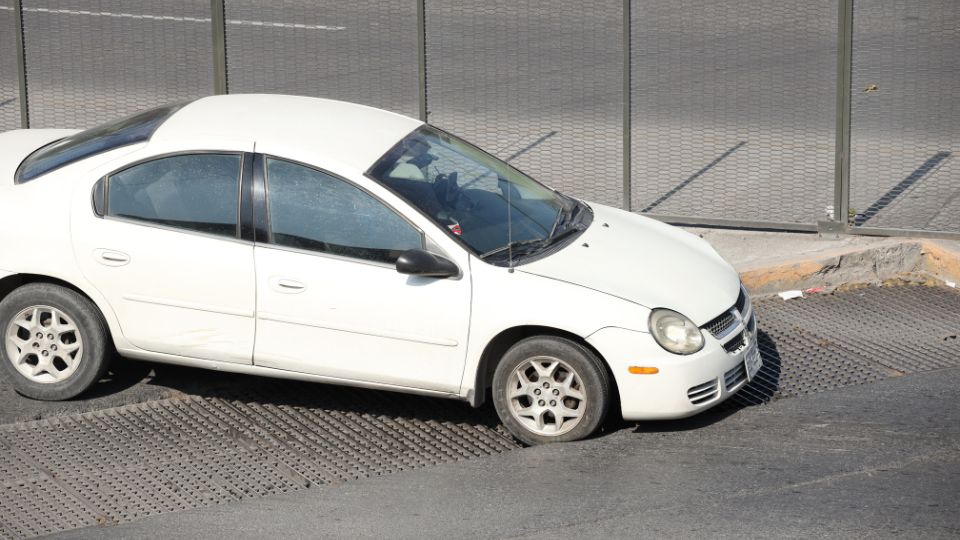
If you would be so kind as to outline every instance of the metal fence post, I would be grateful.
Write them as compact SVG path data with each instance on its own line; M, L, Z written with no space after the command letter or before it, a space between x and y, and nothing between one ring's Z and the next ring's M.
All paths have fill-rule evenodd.
M22 0L14 0L14 19L16 27L15 32L16 37L18 81L21 119L21 127L25 129L30 128L29 115L29 106L27 96L27 79L25 49Z
M427 43L425 20L426 16L426 11L425 0L417 0L417 18L418 40L418 70L419 78L418 82L419 96L419 119L425 122L428 120L427 95L426 53Z
M631 99L632 93L632 40L631 33L632 27L631 0L623 0L623 206L625 210L630 211L632 207L632 105Z
M227 55L226 43L225 12L224 0L211 0L211 13L213 48L214 88L214 94L224 94L228 93Z
M837 93L835 167L834 227L837 232L847 232L849 222L850 198L851 98L854 0L838 0L838 48L837 71Z

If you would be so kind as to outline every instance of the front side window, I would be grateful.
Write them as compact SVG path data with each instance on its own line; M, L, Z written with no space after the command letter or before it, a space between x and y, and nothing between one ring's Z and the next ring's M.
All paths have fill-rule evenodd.
M109 176L107 180L107 194L106 215L136 220L198 232L233 237L237 236L241 167L241 156L237 154L193 154L166 157L136 165Z
M374 179L391 189L461 240L470 249L482 258L495 263L510 254L525 253L530 254L547 246L581 227L583 205L541 184L500 160L459 139L430 126L423 126L405 138L379 160L368 173Z
M272 242L278 245L385 263L394 263L403 251L422 247L423 241L420 232L385 205L356 186L312 168L281 160L267 158L267 194Z

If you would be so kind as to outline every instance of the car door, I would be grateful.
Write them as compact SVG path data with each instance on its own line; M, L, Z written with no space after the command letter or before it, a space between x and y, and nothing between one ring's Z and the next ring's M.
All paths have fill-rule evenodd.
M305 165L267 156L259 156L254 176L264 173L268 241L255 246L258 303L255 354L256 365L350 380L446 392L458 392L463 371L470 311L470 283L467 267L458 278L439 279L402 275L396 271L395 260L404 250L424 247L424 233L376 197L351 182Z
M255 284L252 241L239 238L241 182L245 161L252 162L251 146L219 151L184 151L143 159L112 172L97 183L92 214L75 217L73 235L76 257L85 276L106 298L118 317L124 337L134 346L149 352L251 365L254 335Z

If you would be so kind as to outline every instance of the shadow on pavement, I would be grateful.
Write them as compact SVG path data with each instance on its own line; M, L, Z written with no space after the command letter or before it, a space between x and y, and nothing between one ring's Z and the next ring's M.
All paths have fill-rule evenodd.
M95 399L115 395L129 390L143 383L148 383L153 378L152 369L152 364L130 361L117 357L112 362L107 374L87 391L70 401L77 401Z
M298 407L313 410L410 419L423 421L450 422L495 428L501 425L492 406L489 402L479 409L474 409L467 404L453 400L385 391L228 373L168 365L151 365L154 374L145 384L171 389L188 395L239 402Z
M947 151L939 151L934 154L918 167L909 175L895 185L868 208L862 212L857 214L854 219L854 225L861 226L891 204L896 199L922 179L929 176L942 162L951 156L951 152Z

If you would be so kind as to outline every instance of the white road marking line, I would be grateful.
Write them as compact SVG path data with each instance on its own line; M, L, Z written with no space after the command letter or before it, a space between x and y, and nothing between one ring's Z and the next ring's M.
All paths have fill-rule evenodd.
M165 21L182 22L211 23L211 18L182 17L154 15L143 15L128 13L98 12L91 11L41 8L23 8L23 11L39 13L90 16ZM255 26L312 30L327 30L334 31L345 30L346 26L315 25L307 24L227 19L225 24L240 26ZM0 10L13 11L13 7L0 6Z
M263 26L285 28L305 29L312 30L329 30L333 31L346 30L345 26L310 25L306 24L256 21L241 20L227 20L226 23L232 25Z

